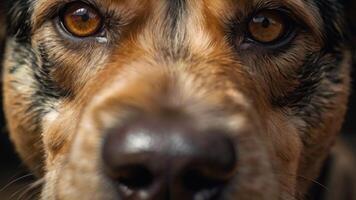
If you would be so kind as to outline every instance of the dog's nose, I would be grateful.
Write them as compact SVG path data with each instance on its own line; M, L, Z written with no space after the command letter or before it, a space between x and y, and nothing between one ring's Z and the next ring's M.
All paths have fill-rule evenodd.
M187 200L192 199L197 199L208 200L217 198L224 189L228 182L236 174L237 159L236 147L232 139L230 139L224 131L215 130L205 131L199 131L187 125L189 123L179 122L176 120L165 120L140 120L125 126L109 131L103 143L103 158L105 171L117 186L121 199L183 199Z

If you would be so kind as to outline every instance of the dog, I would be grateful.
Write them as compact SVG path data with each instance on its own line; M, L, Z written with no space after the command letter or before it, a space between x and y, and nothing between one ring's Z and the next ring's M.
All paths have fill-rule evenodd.
M350 70L352 62L352 46L344 9L351 5L345 0L213 0L99 0L13 0L6 2L8 9L6 43L3 65L3 88L4 108L9 134L23 162L36 174L43 185L38 199L49 200L107 199L138 200L148 199L223 200L265 200L328 199L355 199L354 180L355 169L350 166L351 159L347 150L342 147L332 150L336 146L346 110L350 91Z

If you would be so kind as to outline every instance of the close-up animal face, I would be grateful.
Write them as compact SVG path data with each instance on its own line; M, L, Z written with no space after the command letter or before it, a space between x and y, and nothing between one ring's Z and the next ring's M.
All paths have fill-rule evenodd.
M201 200L304 199L317 178L343 123L349 93L351 54L348 44L341 1L330 0L75 0L14 0L9 3L7 43L4 56L3 83L4 106L9 133L21 158L44 183L39 199L109 199L184 199Z

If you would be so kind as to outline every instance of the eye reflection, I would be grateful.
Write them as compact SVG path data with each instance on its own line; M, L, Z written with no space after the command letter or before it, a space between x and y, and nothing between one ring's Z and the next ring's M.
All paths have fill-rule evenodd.
M274 42L282 38L286 31L287 24L286 23L283 16L278 12L274 11L263 11L254 16L249 23L248 26L249 33L253 40L254 40L261 43L269 43Z
M88 37L97 34L100 30L102 26L102 18L98 12L89 6L83 3L73 3L66 7L66 8L63 13L62 20L62 22L67 31L68 32L77 37Z

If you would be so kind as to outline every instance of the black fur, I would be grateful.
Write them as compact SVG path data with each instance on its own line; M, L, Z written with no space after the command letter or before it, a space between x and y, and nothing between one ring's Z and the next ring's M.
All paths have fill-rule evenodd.
M177 28L177 24L179 20L180 19L182 18L184 13L185 13L186 7L186 0L168 0L168 15L172 22L171 24L172 28L172 33L174 34L178 31Z
M186 0L167 0L168 4L167 17L166 17L169 30L167 30L168 35L166 35L167 39L167 41L172 41L170 45L165 47L161 50L161 51L164 57L171 58L171 59L176 60L180 59L186 55L188 54L188 48L184 45L186 31L184 30L179 29L179 23L183 23L180 21L185 21L185 16L187 8L187 4ZM181 42L176 43L177 40Z
M324 1L316 1L316 4L320 10L323 21L321 24L323 24L323 37L324 45L319 52L314 52L307 56L295 79L298 80L299 84L293 91L281 97L272 98L272 105L279 107L288 107L292 109L294 115L299 116L309 125L306 129L320 125L319 121L322 113L327 112L329 107L332 106L332 98L338 95L330 90L331 83L333 86L344 84L344 79L340 75L340 65L344 58L343 55L345 49L350 47L346 44L349 39L349 35L346 26L341 19L343 19L343 5L336 3L332 0L328 0ZM331 82L327 85L325 81ZM308 130L302 130L305 132Z
M31 17L30 2L27 0L15 0L11 1L7 1L7 8L9 11L7 18L8 26L7 31L9 36L13 36L18 42L23 43L30 43L31 41L31 20L30 22Z
M343 7L340 3L335 3L335 0L325 0L321 1L316 1L316 5L318 6L320 14L322 18L323 22L324 44L325 44L324 51L327 52L332 52L338 50L335 48L339 47L345 43L346 39L347 32L345 31L346 29L344 22L340 20L344 18L343 12Z
M305 119L309 118L314 120L307 120L310 125L319 124L314 122L320 120L319 114L331 104L327 104L321 102L331 98L338 94L330 92L329 88L325 88L326 86L321 84L321 81L325 79L329 80L334 85L343 84L343 80L340 76L340 71L339 67L344 58L340 52L332 55L321 53L314 53L306 57L304 64L300 69L296 78L300 84L295 89L284 96L272 99L272 105L280 107L288 107L293 109L297 116L299 115ZM311 113L317 114L317 116L311 116Z
M334 97L339 94L330 92L328 84L321 85L321 80L328 80L332 85L343 84L343 80L339 75L340 70L338 67L343 60L341 49L344 49L351 39L352 35L345 31L346 25L337 20L343 18L343 6L352 0L339 0L337 4L335 0L315 0L316 4L321 12L325 45L321 52L313 52L305 58L304 64L299 71L297 77L293 77L300 83L295 90L281 97L277 97L271 101L274 106L291 108L295 115L300 117L306 121L309 127L317 125L320 120L321 114L327 110L331 106L329 99ZM9 12L8 15L8 26L7 33L9 37L14 37L21 48L15 50L16 54L12 55L19 63L11 67L10 73L16 73L20 67L22 67L29 62L33 72L33 76L37 83L35 91L31 96L32 102L27 111L33 113L33 123L39 125L44 114L47 113L49 108L43 106L62 98L68 97L69 91L63 91L51 78L50 72L54 64L50 61L45 45L40 45L36 50L31 45L31 22L30 24L31 13L30 0L8 0L7 4ZM186 11L186 0L168 0L168 5L167 18L170 25L169 36L172 42L179 35L184 41L184 33L179 33L178 27L179 19L183 18ZM177 47L175 52L168 48L163 50L169 56L181 55L187 50L182 47ZM37 127L39 133L42 127ZM307 141L303 141L306 146Z

